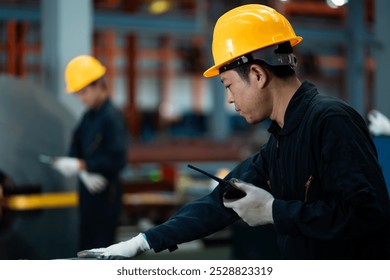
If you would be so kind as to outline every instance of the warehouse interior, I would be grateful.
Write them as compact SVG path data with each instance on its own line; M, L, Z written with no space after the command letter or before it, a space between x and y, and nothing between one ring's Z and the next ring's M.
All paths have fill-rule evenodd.
M236 6L253 3L264 4L275 8L289 19L298 35L303 37L303 42L294 50L298 60L298 73L301 78L314 82L322 93L339 97L346 101L364 116L374 108L390 117L390 104L387 64L390 60L389 1L377 0L332 1L328 0L272 0L266 1L178 0L0 0L0 125L2 132L0 139L0 169L2 178L0 196L0 259L58 259L75 257L77 250L77 207L76 178L64 178L50 167L38 161L39 155L66 155L72 130L85 109L76 99L65 93L64 69L70 58L82 54L92 54L108 67L107 76L112 100L122 111L127 121L130 137L127 164L122 176L125 192L123 199L125 205L117 235L117 241L126 240L141 231L164 221L185 203L209 193L217 185L212 180L187 168L189 163L220 177L242 160L258 149L268 138L267 123L252 125L246 123L225 100L224 89L219 78L205 79L202 74L212 63L211 46L213 27L219 16ZM176 252L146 253L137 259L277 259L272 230L267 226L251 228L241 222L201 240L179 245Z

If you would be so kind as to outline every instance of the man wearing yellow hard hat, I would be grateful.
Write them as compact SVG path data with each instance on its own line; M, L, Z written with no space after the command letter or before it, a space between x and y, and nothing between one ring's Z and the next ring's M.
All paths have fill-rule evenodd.
M336 98L320 95L315 85L307 81L300 82L294 70L297 62L292 49L302 41L285 17L270 7L254 4L249 4L232 9L220 17L215 26L212 48L215 65L204 72L205 77L219 76L226 90L227 101L235 106L236 111L250 123L255 124L267 119L271 120L269 141L255 154L242 162L224 178L229 182L233 182L245 195L241 198L232 197L225 184L220 184L208 195L186 205L167 221L128 240L108 247L80 252L79 257L96 255L100 258L130 258L150 249L159 252L166 249L174 250L178 244L207 236L228 226L241 219L251 226L272 224L275 229L280 256L284 259L389 259L390 202L383 176L377 161L376 151L364 120L354 109Z
M72 59L66 66L65 72L66 92L74 95L84 104L87 109L78 125L73 132L71 144L68 156L54 158L53 167L65 176L79 176L79 200L80 222L80 249L95 247L106 247L114 242L115 232L121 211L122 201L122 187L120 182L119 173L127 163L127 156L128 133L123 115L113 104L109 97L109 92L105 78L106 68L94 57L87 55L81 55Z

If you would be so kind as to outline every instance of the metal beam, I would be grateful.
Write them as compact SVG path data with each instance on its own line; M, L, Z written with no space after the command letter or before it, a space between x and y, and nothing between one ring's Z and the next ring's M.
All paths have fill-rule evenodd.
M375 90L374 94L375 98L374 107L369 109L377 109L390 118L390 89L388 64L390 60L390 33L389 35L390 18L387 13L390 9L390 1L386 0L376 0L375 5L375 14L377 15L375 18L375 25L374 25L376 37L378 44L374 46L373 51L376 64L375 77Z
M115 30L127 32L133 32L163 33L180 33L193 34L200 33L200 29L194 17L179 17L175 16L165 17L158 17L158 18L147 15L131 15L124 13L114 12L116 13L102 12L95 12L94 21L94 25L96 29L111 29L115 28Z
M195 16L173 16L155 17L144 14L132 14L121 12L116 12L98 11L94 13L93 20L94 27L97 29L113 29L131 33L138 32L159 33L175 33L198 34L205 32L206 20L204 11L197 11ZM295 32L307 40L324 41L337 44L348 42L347 32L347 28L334 27L330 27L325 24L320 26L311 27L303 26L298 23L294 25ZM13 19L30 21L38 23L41 19L41 14L38 8L17 8L4 5L0 5L0 20L9 20ZM365 31L360 35L363 41L371 44L373 40L372 32Z
M41 13L40 12L39 7L30 8L24 7L18 7L18 8L6 6L7 5L0 5L0 20L19 20L24 21L39 22L41 17Z
M347 21L348 31L347 36L348 42L346 50L347 50L347 82L346 80L347 88L347 100L357 111L363 115L365 114L365 91L366 87L365 64L364 65L366 46L362 34L365 34L364 15L364 9L363 0L357 0L351 1L347 4L348 13L347 14Z
M196 20L202 17L177 16L155 17L144 14L131 14L120 12L102 12L98 11L94 13L93 22L95 29L110 29L121 30L125 32L138 32L161 33L184 33L191 34L200 33L203 23ZM3 5L4 6L0 6L0 20L14 20L29 21L39 23L42 15L38 7L31 8L23 7L11 7Z
M348 28L333 28L328 26L314 27L305 27L295 23L294 28L296 34L303 37L306 42L306 40L310 41L323 42L335 44L346 44L351 40L348 36L348 32L349 32ZM367 30L362 30L360 36L362 41L367 44L374 44L374 33Z

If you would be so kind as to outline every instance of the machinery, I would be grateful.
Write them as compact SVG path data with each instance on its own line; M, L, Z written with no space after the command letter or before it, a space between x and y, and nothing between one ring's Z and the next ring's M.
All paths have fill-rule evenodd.
M0 169L2 176L0 191L0 259L48 259L69 257L74 256L77 249L77 198L74 192L75 185L72 179L65 179L48 165L40 163L38 159L40 154L58 155L66 153L67 141L75 120L72 116L55 97L33 83L25 79L21 80L7 76L0 76L0 126L2 133L0 140Z

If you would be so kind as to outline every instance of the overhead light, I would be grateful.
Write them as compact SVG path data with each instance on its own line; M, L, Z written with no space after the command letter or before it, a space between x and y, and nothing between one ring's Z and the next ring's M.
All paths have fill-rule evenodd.
M326 1L328 5L332 8L337 8L342 6L348 3L348 0L328 0Z
M150 2L149 7L149 12L153 14L161 14L167 12L171 7L171 1L169 0L154 0Z

